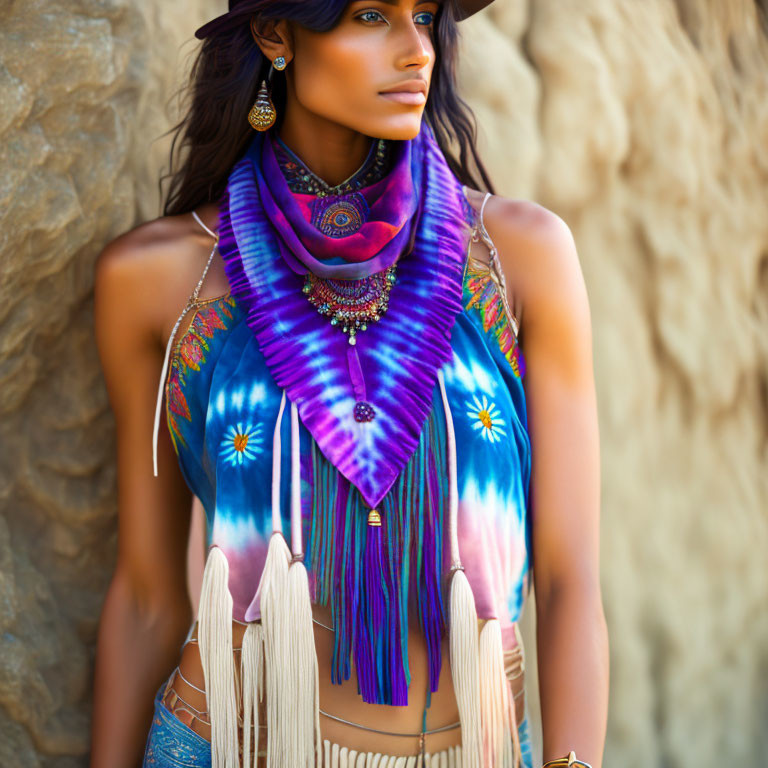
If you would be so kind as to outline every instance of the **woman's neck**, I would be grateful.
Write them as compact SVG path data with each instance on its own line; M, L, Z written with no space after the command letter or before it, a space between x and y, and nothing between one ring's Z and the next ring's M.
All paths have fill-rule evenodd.
M288 110L278 132L280 138L302 161L312 172L330 186L336 186L347 179L360 169L369 154L374 139L341 125L333 123L305 110L294 101Z

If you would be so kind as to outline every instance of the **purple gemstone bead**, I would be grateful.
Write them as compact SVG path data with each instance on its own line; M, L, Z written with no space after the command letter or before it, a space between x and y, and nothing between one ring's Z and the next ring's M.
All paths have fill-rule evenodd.
M372 406L367 401L359 401L355 403L354 412L354 417L357 422L367 422L372 421L375 416L375 412Z

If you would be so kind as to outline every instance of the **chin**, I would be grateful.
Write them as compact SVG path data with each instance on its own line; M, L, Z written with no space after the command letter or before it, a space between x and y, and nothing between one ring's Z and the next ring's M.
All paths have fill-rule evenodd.
M419 133L421 129L423 112L411 115L402 115L396 118L389 117L375 123L370 130L361 131L367 135L388 140L409 140L415 138Z

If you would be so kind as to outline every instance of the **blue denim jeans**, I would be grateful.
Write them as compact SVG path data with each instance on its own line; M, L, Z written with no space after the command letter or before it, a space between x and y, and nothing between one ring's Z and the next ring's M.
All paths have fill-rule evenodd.
M161 700L166 684L164 683L157 692L154 702L154 715L146 746L142 768L211 768L211 747L209 742L175 717L165 706Z
M518 725L518 730L521 752L521 760L522 768L533 768L533 756L529 717L526 715Z
M155 711L151 728L148 737L142 768L211 768L211 748L209 742L175 717L162 703L161 699L165 686L165 682L157 692L154 702ZM518 726L521 747L523 768L533 768L533 759L528 717L526 716Z

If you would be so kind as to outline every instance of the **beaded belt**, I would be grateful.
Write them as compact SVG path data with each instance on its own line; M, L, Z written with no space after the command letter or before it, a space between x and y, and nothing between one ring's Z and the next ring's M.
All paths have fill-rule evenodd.
M208 740L209 736L205 732L211 727L207 711L197 709L181 697L174 686L177 676L186 685L204 695L205 691L186 679L177 665L166 685L161 700L163 704L177 719ZM517 707L517 700L524 696L524 659L521 640L517 626L515 625L517 644L513 649L504 652L504 662L505 674L512 687L512 696ZM374 728L344 719L320 709L320 714L335 721L364 730L393 737L411 738L419 740L419 751L423 756L425 748L425 736L450 730L460 726L460 721L433 729L426 729L416 733L391 732ZM191 633L185 643L196 643L197 639ZM238 728L242 731L243 719L238 713ZM258 728L267 729L263 718ZM516 719L518 724L523 720L519 713ZM258 756L266 755L266 752L259 751ZM315 620L318 625L326 627L323 623ZM232 650L238 653L241 649L237 647ZM205 726L201 733L200 725ZM265 742L260 738L260 744Z

